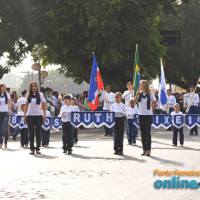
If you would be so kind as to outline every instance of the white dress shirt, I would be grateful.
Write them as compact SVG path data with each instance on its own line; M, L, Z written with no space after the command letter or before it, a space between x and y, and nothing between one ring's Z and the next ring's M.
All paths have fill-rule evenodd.
M104 92L104 94L103 92L99 99L100 102L104 102L103 109L104 110L110 110L113 103L115 103L115 96L113 92L107 93L108 92Z
M129 107L131 108L127 108L127 119L134 119L134 115L138 114L138 109L137 108L133 108Z
M8 107L9 103L9 101L7 105L5 102L5 96L3 97L0 96L0 112L8 112L9 110L9 105ZM6 93L8 101L9 99L10 101L10 95Z
M198 94L194 94L194 92L191 93L183 95L188 98L189 98L189 106L198 106L199 102L199 95ZM193 98L191 104L190 103L192 97L193 95Z
M38 116L42 115L42 113L41 104L46 101L45 100L43 93L39 93L40 95L40 103L39 105L37 104L36 103L37 98L31 98L31 102L29 104L28 101L28 95L29 95L28 93L26 97L26 101L28 104L28 109L26 115L29 116L27 115L34 116Z
M123 99L125 99L125 104L126 108L129 108L130 106L130 99L133 98L134 98L133 91L130 91L128 90L124 92L122 96Z
M74 111L80 111L79 107L76 105L72 106L74 107Z
M62 122L70 122L71 120L71 111L75 111L75 108L74 107L70 105L70 106L65 105L63 106L62 106L60 111L60 115L62 119Z
M152 107L152 103L155 101L156 101L155 95L151 92L150 95L150 110L147 109L147 97L145 98L141 98L141 102L139 102L139 110L138 114L141 115L153 115ZM146 95L144 92L143 95Z
M20 97L17 101L18 112L22 111L21 110L21 104L25 104L26 102L26 97L22 97L24 96Z
M172 95L168 96L167 94L167 102L168 108L173 108L174 104L176 104L176 98Z
M115 117L121 117L126 116L126 108L124 104L120 102L121 103L116 103L112 104L111 109L111 111L115 112Z

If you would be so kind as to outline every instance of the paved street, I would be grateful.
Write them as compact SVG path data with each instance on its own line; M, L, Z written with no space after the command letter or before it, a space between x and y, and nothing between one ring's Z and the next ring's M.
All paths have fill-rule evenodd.
M79 131L79 141L78 146L74 147L73 155L63 155L61 147L61 133L57 132L51 134L50 148L41 148L42 155L29 156L29 149L20 149L19 139L15 142L10 138L8 145L9 150L0 150L1 161L0 170L0 199L46 199L95 200L114 200L137 199L141 200L146 198L154 200L159 199L188 200L199 199L199 190L183 189L165 190L167 189L156 190L154 187L154 181L158 179L163 179L166 177L154 177L153 173L154 169L175 171L175 169L184 170L200 170L200 136L188 136L188 129L185 129L185 144L184 148L176 147L171 147L172 132L168 132L163 129L157 130L153 129L152 138L152 157L140 156L142 151L140 137L140 133L137 139L137 146L128 146L126 138L124 141L124 156L113 155L113 139L110 137L104 137L103 129L85 129ZM199 177L193 177L194 180L200 181ZM187 177L183 177L180 179L187 179Z

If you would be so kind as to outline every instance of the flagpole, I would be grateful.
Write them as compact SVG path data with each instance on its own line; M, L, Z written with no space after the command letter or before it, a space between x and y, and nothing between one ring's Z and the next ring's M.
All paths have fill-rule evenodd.
M192 101L196 91L198 84L200 80L200 77L199 77L195 88L194 93L192 96L191 100L190 101L190 105ZM186 111L186 113L189 111L190 107L189 105Z
M133 79L133 89L132 96L134 96L134 79L135 71L136 65L135 67L136 61L136 57L138 45L137 43L136 46L135 55L134 66Z

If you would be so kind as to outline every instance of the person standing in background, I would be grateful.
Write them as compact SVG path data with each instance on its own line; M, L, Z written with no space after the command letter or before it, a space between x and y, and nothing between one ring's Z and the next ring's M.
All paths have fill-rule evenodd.
M11 114L11 103L10 94L6 93L6 85L4 84L0 84L0 148L2 148L3 140L3 135L5 138L4 143L4 147L7 148L8 134L8 127L9 117Z
M185 94L185 97L189 98L189 108L190 106L188 114L198 114L199 112L199 107L198 109L199 103L199 95L195 93L194 94L195 88L196 87L192 86L190 88L190 92L189 94ZM194 131L196 136L197 134L198 136L198 129L196 124L191 130L190 128L190 134L188 135L193 135Z
M156 90L155 95L157 101L157 105L158 104L156 108L153 112L155 114L161 114L160 103L160 99L158 95L158 90L157 92Z
M24 90L21 92L22 96L17 100L17 109L19 113L21 110L21 104L25 104L26 102L26 96L27 92L28 91Z
M112 91L111 93L111 89L110 85L106 85L106 91L104 91L101 95L99 99L99 102L104 102L103 107L103 111L110 111L110 109L113 103L115 103L115 95ZM104 125L104 127L105 135L103 136L112 136L113 134L113 128L109 128Z
M125 99L125 104L126 108L129 108L130 106L130 99L134 97L133 88L133 83L132 82L128 82L127 85L128 90L123 93L122 98Z

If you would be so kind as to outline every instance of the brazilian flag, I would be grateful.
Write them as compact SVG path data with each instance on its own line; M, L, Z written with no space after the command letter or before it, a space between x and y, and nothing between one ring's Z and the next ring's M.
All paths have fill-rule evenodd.
M135 61L135 65L134 68L135 66L134 79L134 96L135 96L140 84L140 71L139 56L139 49L140 48L136 47Z

